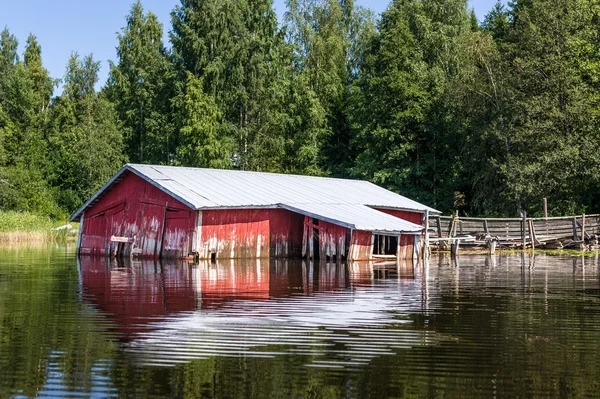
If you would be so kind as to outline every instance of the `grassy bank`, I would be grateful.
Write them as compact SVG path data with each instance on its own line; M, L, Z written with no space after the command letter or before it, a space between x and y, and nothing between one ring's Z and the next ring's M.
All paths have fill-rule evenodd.
M40 241L61 240L69 240L76 239L77 235L75 232L79 225L71 223L71 228L55 230L59 227L64 226L68 223L64 221L54 221L47 217L32 214L24 212L0 211L0 243L20 243Z

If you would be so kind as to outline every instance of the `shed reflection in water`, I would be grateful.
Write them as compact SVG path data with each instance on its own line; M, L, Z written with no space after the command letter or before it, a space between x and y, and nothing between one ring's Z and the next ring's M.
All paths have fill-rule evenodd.
M117 261L104 258L83 257L78 259L84 296L89 301L111 317L116 324L122 340L132 340L136 334L157 328L157 322L177 314L199 310L214 310L226 307L245 306L244 302L255 301L251 304L256 309L261 309L261 301L300 295L329 294L334 296L336 291L347 291L360 284L371 284L374 279L399 278L414 279L414 266L412 261L405 261L398 267L395 262L389 263L356 262L352 264L316 262L294 259L279 259L235 260L213 263L209 261L192 264L180 261ZM347 303L351 298L345 297Z
M331 398L516 397L597 397L600 390L600 264L598 255L590 257L552 256L523 254L461 255L456 263L443 256L433 256L430 264L314 264L291 261L230 262L217 264L147 263L118 264L91 258L76 259L71 252L61 249L0 250L0 397L90 397Z

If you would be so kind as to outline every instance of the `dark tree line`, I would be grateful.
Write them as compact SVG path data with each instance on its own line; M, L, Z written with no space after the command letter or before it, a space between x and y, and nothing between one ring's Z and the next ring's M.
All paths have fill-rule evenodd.
M182 0L172 13L168 44L159 20L135 2L117 39L117 59L111 63L108 81L97 91L99 64L90 56L71 55L62 80L63 94L52 96L58 83L43 66L41 46L32 34L20 55L16 38L5 27L0 36L0 209L22 210L58 217L74 210L126 162L136 162L335 176L366 179L447 212L457 209L469 215L516 215L524 209L531 215L541 212L542 197L548 197L551 213L600 212L598 174L600 139L600 0L518 0L504 6L499 2L480 24L464 0L394 0L377 20L370 10L356 6L352 0L288 0L284 21L278 21L270 0Z

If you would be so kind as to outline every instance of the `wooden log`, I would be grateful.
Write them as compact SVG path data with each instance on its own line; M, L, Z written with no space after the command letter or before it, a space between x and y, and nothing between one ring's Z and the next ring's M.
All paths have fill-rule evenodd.
M489 235L487 235L486 238L485 243L486 247L489 251L490 255L494 255L495 254L495 250L498 242L498 239L497 238L493 238Z
M548 213L547 202L547 198L543 198L543 203L544 215L544 219L548 219Z
M536 241L535 230L533 222L530 218L528 221L529 229L529 234L531 242L532 248L534 251L535 249Z
M458 214L458 210L456 210L455 213L454 219L454 223L453 236L456 236L457 234L457 225L459 222Z
M124 243L131 243L133 242L133 238L127 237L120 237L112 235L110 239L111 242Z
M563 245L561 241L559 240L552 240L552 241L545 243L544 246L545 249L562 249L563 247Z
M452 237L453 233L454 225L455 221L454 217L450 222L448 226L448 231L447 235L448 237Z

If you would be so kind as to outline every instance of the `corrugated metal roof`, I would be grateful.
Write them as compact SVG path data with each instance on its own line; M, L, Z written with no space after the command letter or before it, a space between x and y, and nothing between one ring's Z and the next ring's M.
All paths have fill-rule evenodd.
M427 209L432 213L440 213L434 209L365 181L333 178L228 170L128 164L73 215L72 220L76 220L82 211L90 205L114 182L126 171L131 171L162 190L167 192L192 208L199 210L206 209L262 207L291 207L318 215L326 220L329 214L332 219L345 217L347 225L354 225L356 229L391 231L414 231L414 224L400 226L397 218L373 210L368 207L389 208L423 212ZM351 215L357 215L350 223Z
M373 209L365 205L353 204L283 204L282 208L287 209L305 215L353 229L367 231L375 232L380 234L417 233L423 230L422 226L409 222Z

